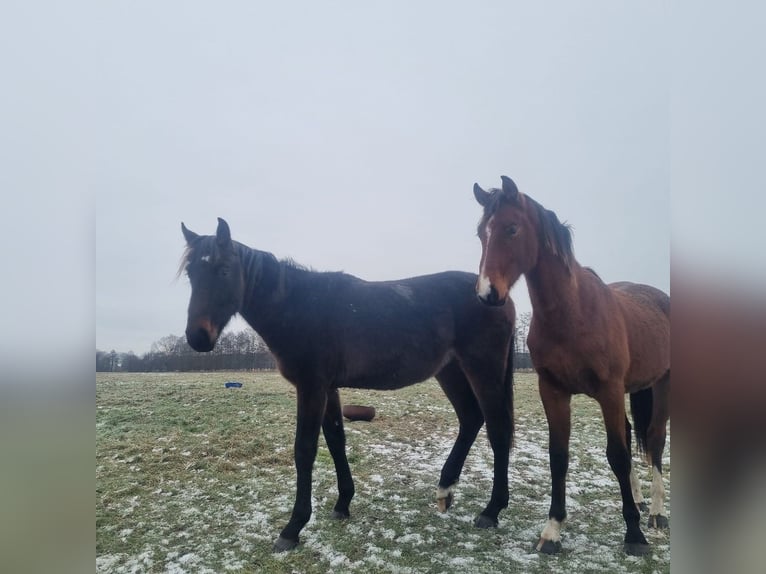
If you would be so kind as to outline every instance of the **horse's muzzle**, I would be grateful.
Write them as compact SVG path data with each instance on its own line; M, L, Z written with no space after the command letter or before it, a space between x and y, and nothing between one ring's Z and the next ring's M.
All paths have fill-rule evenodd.
M217 330L213 329L210 324L203 326L199 326L187 328L186 333L186 338L189 345L197 352L208 352L213 349L217 340Z
M507 297L500 297L500 296L497 290L494 286L490 286L488 293L484 294L479 294L477 295L481 302L487 305L492 306L501 306L505 304Z

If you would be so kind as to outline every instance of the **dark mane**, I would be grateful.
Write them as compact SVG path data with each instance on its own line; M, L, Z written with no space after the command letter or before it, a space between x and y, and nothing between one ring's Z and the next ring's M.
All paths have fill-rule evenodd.
M179 266L177 271L176 278L179 278L186 270L194 254L201 257L205 254L213 254L216 252L215 241L215 237L209 236L199 236L191 244L187 244L185 247L179 262Z
M603 281L600 276L595 270L590 267L584 267L583 269L588 272L589 272L595 276L597 278L603 282Z
M493 188L488 189L489 197L486 204L484 204L484 211L477 227L477 231L484 225L497 210L503 200L509 201L507 197L505 197L501 189Z
M186 245L180 259L177 271L174 279L179 279L184 273L189 262L190 255L192 250L192 246Z
M176 279L184 273L194 253L200 257L207 254L217 256L218 250L214 236L201 236L191 245L186 245L179 261L179 266L176 275ZM287 267L304 271L315 272L316 270L303 265L288 257L280 260L278 260L272 255L277 262ZM234 240L233 243L241 255L252 248Z
M530 197L525 196L525 200L531 203L537 212L540 222L540 238L544 245L555 255L559 257L563 260L567 267L571 269L574 258L574 254L572 244L572 230L571 226L565 222L560 222L556 214L551 210L545 208Z
M293 259L289 257L281 259L277 261L285 266L290 268L295 269L302 271L306 271L314 273L319 272L311 267L310 267L297 262Z
M296 271L300 274L321 275L346 275L342 272L332 271L325 272L317 270L299 263L289 257L281 259L269 252L255 249L236 241L232 241L243 267L253 281L259 280L263 271L264 262L270 262L284 271ZM180 278L185 272L192 259L197 259L209 254L214 261L218 256L219 250L215 236L200 236L190 245L186 246L180 260L176 275L176 279ZM284 282L280 281L275 287L280 294L284 294Z
M536 213L539 221L539 241L555 255L561 258L569 270L574 262L574 254L572 244L572 229L570 224L560 222L554 211L547 209L530 197L519 193L518 199L512 199L501 189L494 188L489 190L490 196L479 225L481 227L498 209L504 202L518 204L520 198L522 203L527 202Z

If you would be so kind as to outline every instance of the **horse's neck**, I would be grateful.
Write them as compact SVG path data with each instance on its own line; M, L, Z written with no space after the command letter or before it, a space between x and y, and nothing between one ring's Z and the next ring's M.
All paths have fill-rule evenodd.
M275 314L279 313L288 292L288 276L286 265L280 262L270 253L241 246L239 255L243 271L244 287L243 303L240 313L245 320L263 336L267 334L263 332L268 326L268 319Z
M539 322L553 326L565 323L580 312L580 301L577 277L581 266L574 260L569 268L560 258L548 253L542 253L536 266L525 274L526 281L533 310L533 317Z

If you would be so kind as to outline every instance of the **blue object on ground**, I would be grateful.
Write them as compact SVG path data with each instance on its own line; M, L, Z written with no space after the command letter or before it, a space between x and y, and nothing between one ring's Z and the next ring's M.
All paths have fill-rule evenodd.
M242 383L241 382L227 381L225 384L225 388L238 388L242 387Z

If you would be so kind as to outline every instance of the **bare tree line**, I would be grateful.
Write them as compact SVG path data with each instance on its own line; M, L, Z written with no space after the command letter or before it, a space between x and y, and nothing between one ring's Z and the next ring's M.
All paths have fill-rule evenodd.
M139 356L132 352L104 351L96 350L96 372L154 372L276 369L276 363L267 346L256 332L248 329L238 332L223 332L214 350L209 353L198 353L191 349L183 336L168 335L159 339L152 344L149 352ZM515 369L528 369L532 368L526 343L532 313L527 312L520 314L517 318L515 344Z
M152 372L273 369L277 366L274 358L259 335L250 329L238 332L223 332L214 350L209 353L198 353L191 349L183 336L168 335L151 344L150 351L140 356L132 352L96 351L96 372Z
M514 370L525 369L533 369L527 345L527 338L532 316L532 312L522 312L516 317L515 336L515 345Z

